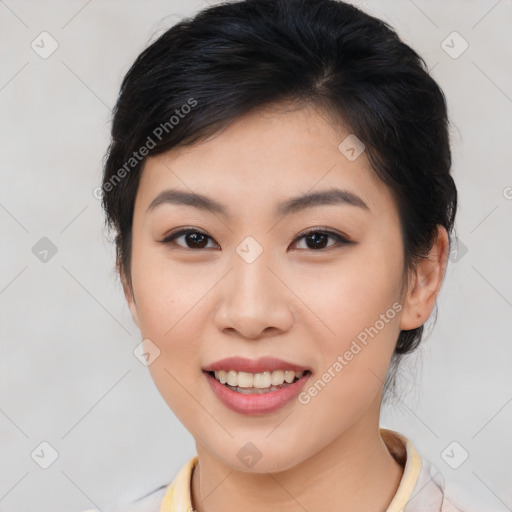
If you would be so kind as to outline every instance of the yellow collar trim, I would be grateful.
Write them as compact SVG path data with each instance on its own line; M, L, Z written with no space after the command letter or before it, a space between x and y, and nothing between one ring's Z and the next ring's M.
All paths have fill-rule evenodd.
M405 448L404 461L404 471L397 490L391 502L385 512L403 512L407 504L411 500L413 490L418 480L422 465L421 458L409 440L405 436L393 431L385 429L380 429L381 435L389 448L388 439L391 437L397 438Z
M380 429L381 436L388 447L393 456L398 459L403 458L405 463L403 475L396 493L385 512L402 512L410 499L420 473L422 464L420 457L409 440L404 436L396 432L386 429ZM168 487L166 491L160 507L160 512L189 512L192 510L191 499L191 480L192 472L198 461L197 454L183 465L174 479ZM402 453L396 448L398 439L402 448ZM403 448L405 445L405 453Z

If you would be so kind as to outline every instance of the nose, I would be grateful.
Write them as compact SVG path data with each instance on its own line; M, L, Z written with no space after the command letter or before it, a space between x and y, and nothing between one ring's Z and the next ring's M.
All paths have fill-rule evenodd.
M217 290L218 298L215 314L215 322L219 330L232 334L236 332L241 337L249 339L256 339L278 335L290 329L293 324L294 316L291 306L294 295L279 276L279 271L271 266L263 255L250 264L240 258L235 258L234 265L232 269L221 282Z

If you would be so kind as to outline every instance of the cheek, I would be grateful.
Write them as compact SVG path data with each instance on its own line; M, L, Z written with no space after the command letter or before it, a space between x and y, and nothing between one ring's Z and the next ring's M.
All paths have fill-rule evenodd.
M337 349L343 348L345 344L372 326L377 323L377 329L387 336L390 325L394 329L398 324L397 303L399 296L401 269L398 265L389 265L386 256L376 256L372 248L365 252L360 251L349 258L340 258L339 264L325 265L321 268L301 269L300 276L290 279L294 284L294 290L299 297L303 297L305 305L310 310L309 317L313 318L312 314L323 326L324 339ZM385 329L380 320L384 314Z
M134 286L137 297L141 336L145 339L149 338L156 346L160 352L159 356L148 366L151 376L163 399L184 425L188 427L194 424L194 419L202 408L195 408L196 401L194 397L198 391L198 385L202 378L199 340L203 338L201 331L204 324L204 312L201 308L201 293L177 275L162 274L158 267L153 267L145 273L138 276Z
M143 339L149 339L157 346L162 354L148 367L158 387L170 388L169 394L173 393L179 385L171 376L175 376L179 382L192 382L200 376L200 369L198 341L202 338L200 333L205 320L202 299L208 290L209 281L192 281L191 276L171 266L168 260L156 251L140 250L137 254L135 250L132 266L132 279L136 299L141 335Z
M348 403L354 398L363 402L372 398L383 384L399 333L399 320L402 307L399 301L399 295L402 261L398 253L399 249L390 251L388 246L369 245L352 256L340 259L340 264L325 268L314 276L303 273L298 283L297 295L307 298L307 307L315 313L315 318L309 314L315 323L309 326L315 335L315 344L321 357L320 387L325 384L330 389L322 396L329 401Z
M154 247L154 241L146 240L143 245L134 244L132 264L132 278L142 334L146 337L154 336L159 339L168 336L173 328L190 308L198 293L196 283L192 282L188 276L182 272L178 266L165 257L165 253L160 247Z
M194 353L194 340L200 339L199 333L202 320L199 319L199 315L203 314L201 308L201 297L205 294L186 286L179 278L175 277L171 280L166 280L164 276L160 275L154 280L148 277L138 284L134 282L141 335L152 340L160 349L167 352L166 357L167 361L189 360Z

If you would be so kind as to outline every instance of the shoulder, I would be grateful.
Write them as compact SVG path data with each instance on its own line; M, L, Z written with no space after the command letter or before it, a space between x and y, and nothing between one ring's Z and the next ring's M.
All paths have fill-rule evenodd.
M417 502L422 503L422 499L428 501L431 499L435 501L439 500L439 508L433 508L442 512L483 512L489 509L489 502L473 490L454 481L445 478L438 468L428 460L421 457L422 467L415 491L423 495ZM497 512L502 509L498 507L497 509L493 508Z
M405 468L399 487L388 511L415 512L482 512L491 509L495 512L504 510L500 505L494 502L490 496L479 493L473 488L467 488L458 482L449 479L433 464L427 459L418 453L409 439L400 433L381 428L381 434L394 458Z
M153 490L131 502L120 500L118 502L102 508L102 512L160 512L161 504L168 486L167 483ZM101 512L98 509L90 509L81 512Z
M170 483L164 484L151 490L134 500L130 500L121 498L116 503L112 503L99 509L84 510L80 512L160 512L164 506L168 510L191 510L190 501L190 485L192 472L198 460L197 453L185 463L177 473L174 478Z

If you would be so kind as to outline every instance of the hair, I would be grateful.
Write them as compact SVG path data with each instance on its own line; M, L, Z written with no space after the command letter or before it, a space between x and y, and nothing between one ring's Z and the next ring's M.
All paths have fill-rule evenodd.
M299 106L314 105L345 126L364 143L366 155L373 170L390 188L399 213L404 252L404 281L420 259L428 255L436 239L438 226L444 227L450 239L457 207L457 191L451 175L451 156L445 95L429 73L424 59L400 39L390 25L343 1L329 0L245 0L214 5L178 22L155 40L139 55L123 79L113 116L110 146L105 157L102 188L102 205L105 211L107 227L115 231L116 267L124 285L133 294L130 268L133 212L140 177L146 157L160 154L177 147L189 145L219 133L237 119L253 110L289 103ZM399 360L417 348L422 339L423 326L400 332L385 382L385 391L393 390Z

